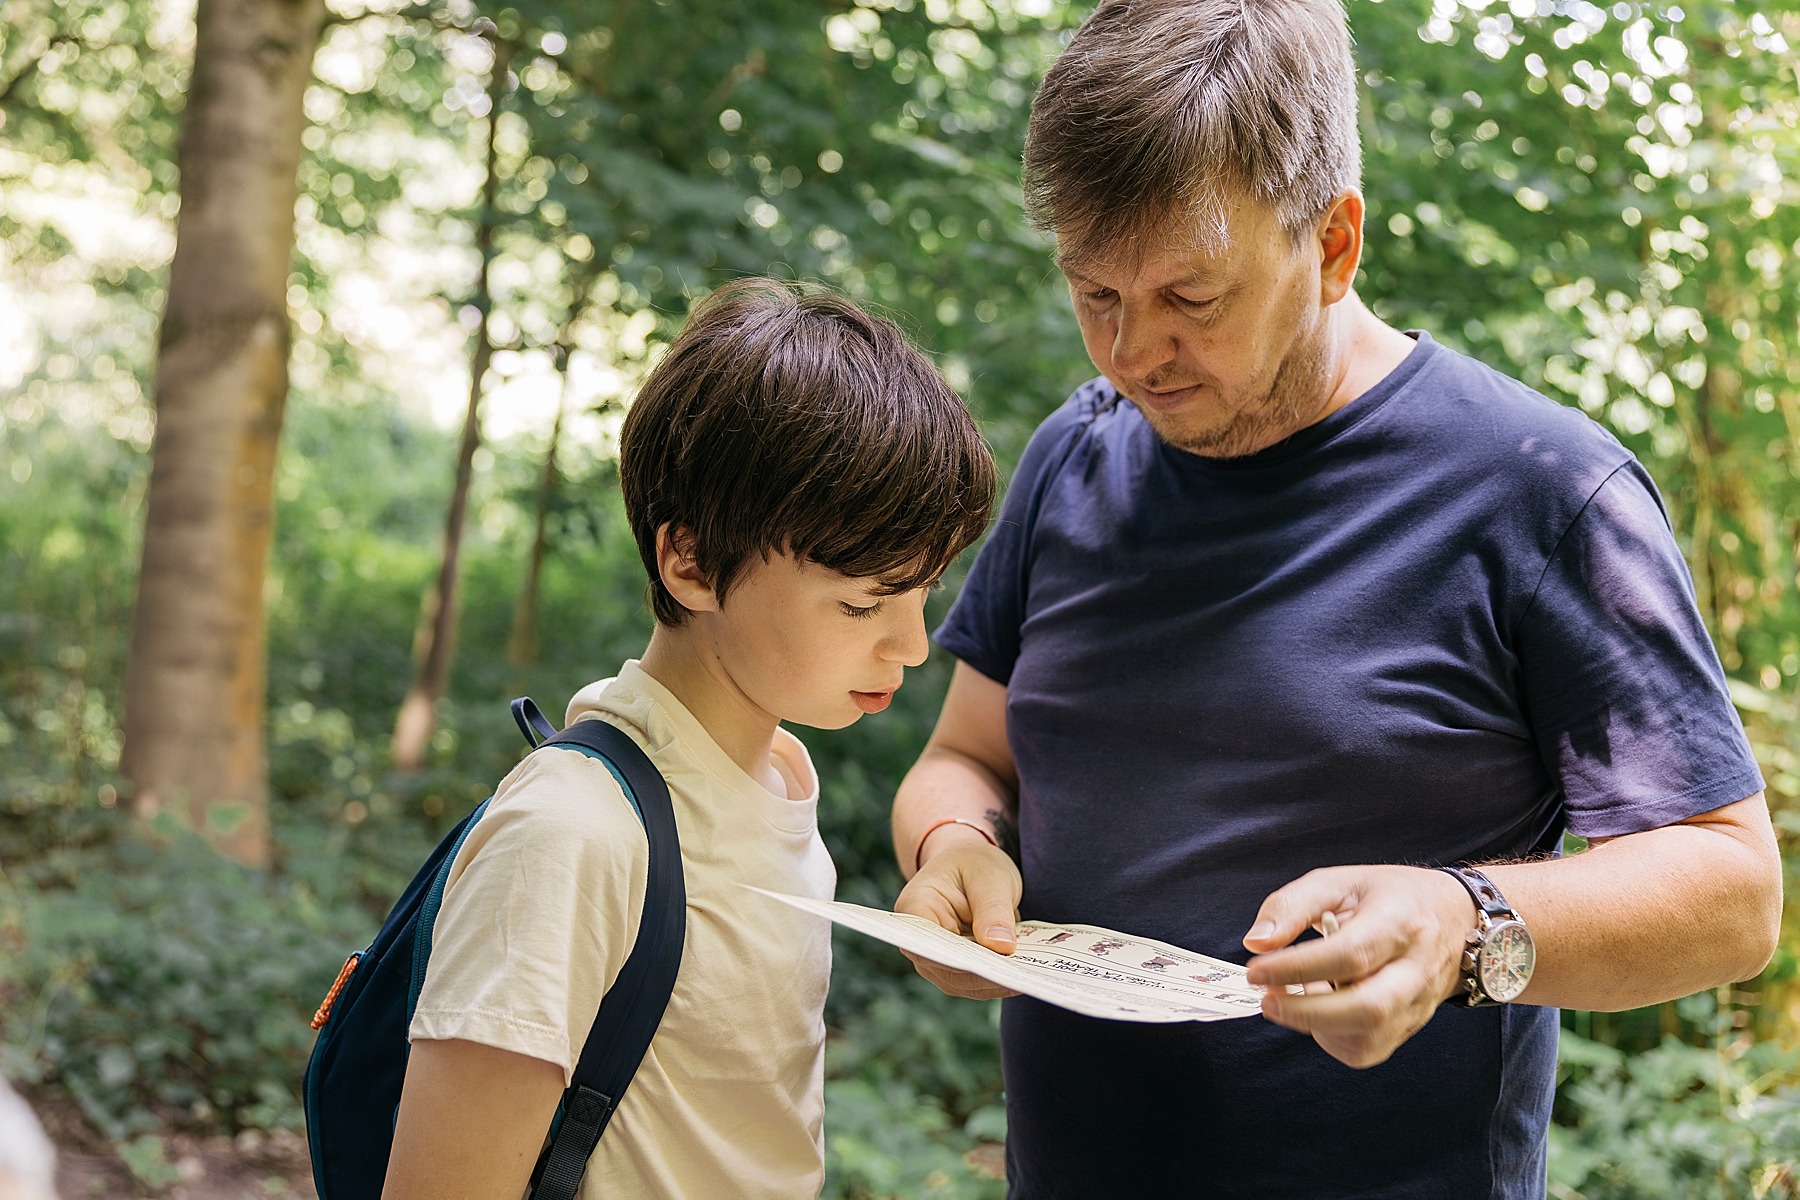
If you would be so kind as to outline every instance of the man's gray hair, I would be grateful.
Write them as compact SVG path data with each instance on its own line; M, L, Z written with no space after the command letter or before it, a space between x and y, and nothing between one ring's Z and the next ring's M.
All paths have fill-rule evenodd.
M1104 0L1049 69L1033 104L1024 157L1025 197L1033 221L1057 235L1064 261L1116 256L1133 261L1153 236L1169 233L1177 221L1215 250L1222 241L1230 204L1246 197L1269 205L1289 235L1302 239L1339 193L1360 187L1361 162L1355 65L1341 0Z

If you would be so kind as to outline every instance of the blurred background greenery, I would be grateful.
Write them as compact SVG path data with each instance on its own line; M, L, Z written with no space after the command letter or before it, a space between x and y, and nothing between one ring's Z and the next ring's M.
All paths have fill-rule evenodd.
M1020 215L1016 165L1034 81L1087 8L1060 0L628 0L404 5L330 0L304 41L297 204L243 215L294 245L276 303L292 325L273 470L241 481L274 512L272 550L250 558L266 611L266 713L234 700L228 678L189 719L240 733L260 756L232 802L267 817L268 840L246 850L200 820L133 812L141 776L120 756L132 723L124 698L146 521L154 525L153 435L182 381L158 370L183 180L232 147L179 136L196 66L193 0L8 0L0 32L0 1069L40 1097L65 1097L153 1191L174 1181L161 1146L172 1133L296 1129L308 1017L348 950L361 945L425 851L518 757L505 699L530 691L550 708L642 647L650 626L611 457L622 408L695 297L742 272L821 280L899 318L970 400L1007 468L1037 421L1090 372L1045 244ZM1424 329L1606 423L1644 459L1664 490L1791 854L1800 823L1796 534L1800 527L1800 17L1789 3L1361 0L1349 6L1363 74L1368 240L1360 291L1389 322ZM1797 939L1792 917L1776 961L1755 981L1635 1013L1567 1014L1550 1188L1558 1198L1800 1196ZM828 1014L828 1196L995 1197L1003 1125L993 1006L942 998L887 949L841 936ZM887 715L809 739L824 780L822 823L848 900L886 905L899 888L884 825L889 796L929 729L946 675L941 657L916 674ZM424 695L429 718L411 757L394 734L406 696ZM299 0L200 0L199 26L263 4L307 14Z

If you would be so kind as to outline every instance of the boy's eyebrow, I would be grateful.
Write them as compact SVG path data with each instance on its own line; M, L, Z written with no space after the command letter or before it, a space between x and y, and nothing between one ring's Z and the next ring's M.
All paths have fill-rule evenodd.
M921 588L934 589L942 587L943 571L927 579L921 581L912 576L904 576L887 579L872 576L852 578L851 582L857 585L870 597L886 597Z

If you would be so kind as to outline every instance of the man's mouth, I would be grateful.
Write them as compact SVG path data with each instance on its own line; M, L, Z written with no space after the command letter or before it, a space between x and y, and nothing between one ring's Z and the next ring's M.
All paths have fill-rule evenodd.
M1138 394L1141 403L1156 411L1162 412L1174 409L1193 397L1198 391L1197 384L1184 387L1161 389L1140 388Z

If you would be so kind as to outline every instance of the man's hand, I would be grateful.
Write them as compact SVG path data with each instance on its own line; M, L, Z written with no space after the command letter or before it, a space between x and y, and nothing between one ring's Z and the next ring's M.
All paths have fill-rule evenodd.
M950 842L929 856L895 901L895 911L922 917L1000 953L1011 954L1016 946L1017 907L1023 885L1016 863L1002 851L977 838ZM909 954L920 974L950 995L987 1000L1017 994L986 980Z
M1474 902L1458 881L1443 872L1404 866L1350 866L1315 870L1268 896L1243 944L1256 955L1248 964L1249 982L1266 987L1263 1015L1277 1023L1312 1035L1323 1049L1349 1066L1363 1068L1381 1063L1430 1020L1438 1005L1457 991L1461 946L1477 920ZM1324 913L1336 914L1337 934L1290 946L1309 926L1322 925ZM1308 988L1307 995L1289 995L1288 986L1330 981L1333 990Z

